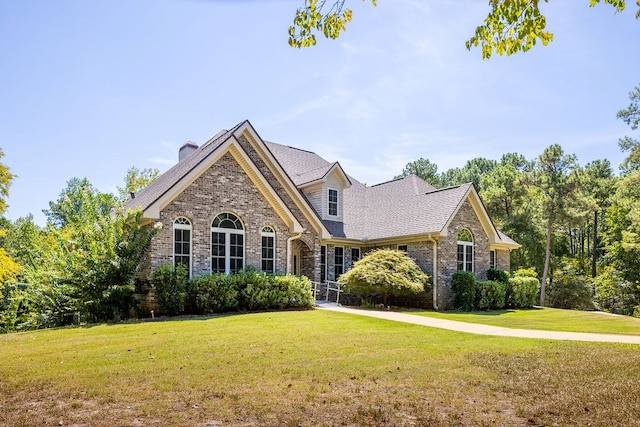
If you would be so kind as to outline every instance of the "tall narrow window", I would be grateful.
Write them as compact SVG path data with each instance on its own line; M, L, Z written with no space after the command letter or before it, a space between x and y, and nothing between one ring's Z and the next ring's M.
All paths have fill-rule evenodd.
M221 213L213 220L211 228L211 253L212 261L211 268L212 272L235 273L242 269L244 265L244 228L239 218L231 213Z
M334 247L334 280L337 280L339 276L343 274L344 270L344 247Z
M360 259L360 248L351 248L351 259L352 265Z
M264 226L261 232L261 267L262 271L270 273L275 273L275 232L273 228L269 226Z
M488 266L492 269L496 269L497 268L497 264L496 251L494 250L490 250L490 266Z
M326 281L327 265L327 247L323 245L322 247L321 245L320 266L320 280L322 284Z
M338 190L334 189L329 189L328 192L328 214L331 216L338 216Z
M464 271L473 272L473 238L469 230L464 229L459 232L458 236L457 247L457 270Z
M180 265L184 266L189 278L191 275L191 235L192 229L191 222L186 218L180 217L175 220L173 225L174 233L174 251L173 255L174 267Z

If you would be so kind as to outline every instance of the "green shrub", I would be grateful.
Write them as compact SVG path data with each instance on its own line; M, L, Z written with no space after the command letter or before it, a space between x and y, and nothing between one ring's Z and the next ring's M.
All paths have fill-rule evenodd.
M452 276L452 290L454 302L454 308L466 311L471 311L474 309L475 291L475 278L472 272L456 271Z
M383 297L383 302L386 306L389 295L394 296L410 295L422 292L429 286L428 282L429 276L422 272L413 259L409 258L404 252L396 250L380 249L371 252L354 264L352 269L341 276L338 281L346 291L361 294L381 293Z
M535 269L535 267L532 267L527 269L523 268L516 270L513 274L514 277L527 277L538 278L538 275Z
M565 265L563 268L555 272L553 276L553 281L547 286L547 300L549 305L557 308L570 309L591 310L595 308L592 299L592 289L589 283L589 279L577 271L573 266Z
M245 270L228 276L220 273L197 277L189 281L187 288L187 308L188 312L199 314L217 312L225 312L239 310L255 311L294 308L311 308L314 302L311 289L312 285L308 278L289 275L284 276L268 274L254 270Z
M161 312L171 316L180 314L184 312L186 291L187 272L184 266L179 265L175 268L169 264L159 266L154 272L152 281L156 289L156 298Z
M510 279L507 295L507 306L511 308L531 308L536 304L540 288L540 281L535 277L521 276L517 276Z
M198 314L227 312L238 309L238 292L234 280L234 274L227 276L223 273L214 273L196 277L190 280L187 285L187 306L188 312Z
M487 280L485 281L477 281L475 285L476 291L476 308L481 310L500 309L505 307L507 284L496 281Z
M508 272L503 270L495 269L488 269L487 272L487 278L489 281L493 281L500 282L504 284L508 284L509 282L510 276Z

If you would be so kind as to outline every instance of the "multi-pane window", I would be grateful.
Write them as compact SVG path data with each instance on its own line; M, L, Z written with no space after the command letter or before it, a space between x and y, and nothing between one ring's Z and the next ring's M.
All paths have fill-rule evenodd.
M331 216L338 216L338 190L334 189L329 189L328 192L328 214Z
M244 264L244 228L239 218L231 213L221 213L213 220L211 230L211 256L212 260L211 267L212 272L220 272L228 274L237 272L243 268Z
M459 232L458 236L457 247L457 270L464 271L473 272L473 238L471 234L468 230L464 229Z
M321 245L320 266L320 280L322 284L326 281L327 265L327 247L323 245L322 247Z
M490 250L490 267L491 269L495 269L497 268L497 264L496 251L494 250Z
M352 265L357 262L360 258L360 248L351 248L351 259Z
M344 270L344 247L334 247L334 280L338 280L339 276L343 274Z
M261 267L262 271L266 272L271 273L275 272L275 232L273 228L269 226L264 226L261 232Z
M174 233L174 251L173 255L174 267L180 265L184 266L189 277L191 274L191 235L192 229L191 222L186 218L180 217L175 220L173 225Z

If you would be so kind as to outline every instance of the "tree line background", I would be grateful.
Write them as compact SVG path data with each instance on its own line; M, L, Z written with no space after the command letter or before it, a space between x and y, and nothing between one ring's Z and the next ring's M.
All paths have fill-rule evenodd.
M532 269L541 281L540 304L564 308L599 309L620 314L640 316L640 141L628 136L619 139L619 147L627 156L616 172L607 159L595 160L581 167L575 155L565 153L560 145L550 145L536 159L528 159L517 153L505 153L500 160L481 158L470 159L464 166L439 173L437 165L424 158L409 162L397 178L414 173L439 189L473 181L496 227L523 246L511 254L511 270ZM159 170L130 168L117 195L99 192L87 179L73 178L44 212L48 221L44 227L37 226L31 215L11 221L3 217L10 185L14 177L7 165L0 163L0 332L62 325L85 320L116 320L135 312L134 293L149 287L137 274L147 268L142 261L157 228L143 225L141 211L127 211L124 206L130 194L146 186L158 176ZM640 84L630 94L631 103L617 115L635 131L640 124Z

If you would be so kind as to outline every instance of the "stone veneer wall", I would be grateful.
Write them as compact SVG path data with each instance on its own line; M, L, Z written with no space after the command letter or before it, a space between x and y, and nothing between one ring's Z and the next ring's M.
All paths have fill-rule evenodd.
M154 239L151 248L151 262L153 267L172 262L173 248L173 221L180 216L188 218L192 224L192 274L195 276L211 272L211 223L220 212L232 212L241 219L245 228L245 267L261 268L261 231L264 226L272 226L276 233L276 272L285 272L287 268L287 239L291 236L286 225L280 218L233 157L228 152L161 211L160 218L162 229Z

